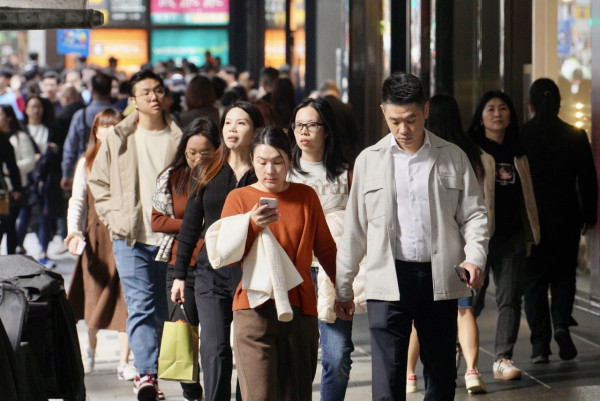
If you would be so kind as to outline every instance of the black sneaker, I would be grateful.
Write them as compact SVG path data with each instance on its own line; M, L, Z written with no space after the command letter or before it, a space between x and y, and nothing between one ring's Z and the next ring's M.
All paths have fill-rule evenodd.
M544 364L549 363L549 356L547 355L541 354L543 355L537 355L532 357L531 359L531 363L536 364Z
M554 336L556 341L559 346L559 357L563 360L570 360L574 359L577 355L577 351L573 342L571 338L569 330L563 327L555 329Z

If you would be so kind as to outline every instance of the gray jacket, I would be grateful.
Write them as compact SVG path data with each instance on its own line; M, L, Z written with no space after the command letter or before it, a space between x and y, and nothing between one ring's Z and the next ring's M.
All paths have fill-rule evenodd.
M395 245L397 229L397 208L393 161L390 146L391 139L389 134L376 144L364 150L355 161L353 181L345 214L343 237L338 244L336 286L336 298L341 301L353 300L352 283L358 271L359 263L366 253L365 280L366 298L373 300L398 301L400 296L395 269ZM458 147L426 131L431 144L429 155L429 190L431 221L431 256L434 300L456 299L470 295L470 290L459 279L453 267L465 261L475 264L483 271L486 261L489 238L487 212L478 182L467 157Z

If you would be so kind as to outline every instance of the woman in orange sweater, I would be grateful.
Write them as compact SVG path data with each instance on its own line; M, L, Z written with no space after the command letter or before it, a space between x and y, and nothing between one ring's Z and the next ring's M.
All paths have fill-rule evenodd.
M157 181L157 192L153 198L154 205L152 214L151 227L153 231L168 234L172 237L162 236L159 253L168 262L167 273L167 296L170 311L176 306L171 300L171 290L173 283L174 267L177 249L177 241L174 237L180 230L188 199L191 173L195 166L201 161L203 156L214 152L220 143L219 129L215 123L205 118L197 118L188 125L177 149L172 162L160 175ZM200 238L188 264L188 274L185 283L185 295L183 303L190 324L197 327L199 322L194 295L194 287L195 279L192 271L195 266L196 259L204 240ZM188 400L202 399L203 390L198 380L194 383L181 383L184 398ZM162 213L156 208L164 208L169 199L165 199L164 194L169 194L173 215ZM177 309L175 319L183 319L182 313Z
M303 279L302 283L289 291L288 296L293 312L293 319L289 322L279 322L274 302L270 300L251 310L246 290L242 290L242 282L237 288L233 302L234 318L234 347L238 369L238 376L243 399L254 400L311 400L313 381L317 367L318 336L316 296L310 270L313 252L331 279L335 281L335 268L336 246L328 228L318 196L312 188L306 185L288 182L287 177L292 158L290 140L280 127L266 127L260 129L254 138L251 148L252 161L258 181L252 185L232 191L227 197L222 213L222 218L250 212L250 223L245 248L246 254L262 230L268 227ZM275 198L278 202L278 209L258 204L261 197Z

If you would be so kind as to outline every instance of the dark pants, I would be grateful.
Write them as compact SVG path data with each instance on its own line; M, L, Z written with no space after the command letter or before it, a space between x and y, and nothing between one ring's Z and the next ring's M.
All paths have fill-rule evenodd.
M233 362L230 341L231 324L233 319L232 305L233 301L233 294L217 291L205 291L198 283L198 276L196 276L195 297L200 327L200 357L204 381L204 392L206 401L229 401L231 397L231 382ZM239 389L236 395L237 399L241 400Z
M532 252L526 263L525 274L525 287L524 296L527 319L531 332L532 357L543 355L550 355L550 344L552 336L552 328L567 328L578 323L572 318L572 314L576 285L576 271L578 250L580 235L578 229L569 229L550 232L542 232L540 244L532 248ZM548 300L548 290L550 290L552 302L550 307Z
M195 278L193 274L193 268L191 265L188 269L184 294L185 300L183 305L190 324L195 327L198 327L199 323L194 291ZM196 378L196 383L180 383L182 388L184 397L187 399L202 399L203 390L198 378ZM168 265L167 270L167 275L166 286L169 314L177 305L171 301L171 292L173 281L174 265ZM183 314L179 308L177 308L173 317L173 322L184 318Z
M484 308L486 291L489 284L490 270L493 274L496 289L495 293L498 315L496 327L495 346L495 360L504 359L512 359L514 346L517 340L521 316L521 308L523 273L526 254L526 245L522 231L511 235L495 235L490 239L488 256L485 271L485 279L483 287L477 293L474 300L474 313L477 318Z
M17 236L16 223L20 208L22 203L23 196L18 200L14 200L11 196L9 207L9 215L0 219L0 243L2 240L2 238L5 232L6 233L7 255L15 254L17 245Z
M396 269L400 293L400 301L383 301L367 300L372 353L372 397L374 401L406 400L406 372L408 347L413 319L418 336L426 390L425 401L434 400L438 401L453 400L455 395L456 365L455 358L457 327L457 300L434 301L431 267L431 263L415 263L396 261Z

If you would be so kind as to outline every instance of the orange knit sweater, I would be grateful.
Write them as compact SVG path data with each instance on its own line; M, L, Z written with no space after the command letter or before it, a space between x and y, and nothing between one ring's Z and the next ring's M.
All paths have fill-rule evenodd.
M318 196L312 188L302 184L290 183L289 188L283 192L275 193L264 192L252 186L236 189L228 195L222 211L222 217L243 214L251 210L261 197L277 198L280 220L268 226L297 269L303 279L301 284L288 292L290 304L301 308L303 314L317 316L316 295L310 272L313 251L320 263L331 280L335 283L335 272L336 246L328 228ZM233 303L233 310L250 309L247 293L240 282L237 288ZM253 243L262 229L255 225L251 219L246 245L245 254L249 251Z

